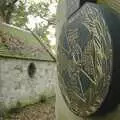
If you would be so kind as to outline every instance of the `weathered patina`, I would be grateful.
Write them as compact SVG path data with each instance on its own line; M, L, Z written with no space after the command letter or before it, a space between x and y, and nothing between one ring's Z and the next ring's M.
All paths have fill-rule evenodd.
M119 40L120 36L118 31L120 31L120 23L119 10L117 6L120 6L119 1L110 1L104 0L106 1L99 0L95 2L96 4L87 3L81 7L80 5L74 9L67 5L71 5L71 3L67 4L66 0L64 0L59 3L57 22L57 45L58 49L57 54L58 81L57 90L57 97L56 108L57 120L64 120L68 119L73 120L80 120L84 119L97 120L95 119L104 120L119 120L119 114L118 116L119 111L118 107L120 102L119 93L120 84L119 81L120 76L119 69L119 59L120 61L119 53L120 49L120 44ZM67 8L73 10L72 13ZM65 11L62 15L61 11ZM62 4L64 9L61 9ZM80 3L80 0L76 1ZM59 20L63 17L63 19ZM65 112L61 111L64 110Z
M80 11L76 12L76 13L73 17L68 20L66 24L65 23L62 31L63 31L59 39L58 46L58 73L59 85L62 92L62 94L70 110L74 112L76 115L81 116L87 116L92 113L96 111L100 106L105 98L108 92L111 77L112 55L112 51L111 38L108 29L106 25L106 21L104 20L103 15L100 9L95 7L94 5L90 5L86 4Z

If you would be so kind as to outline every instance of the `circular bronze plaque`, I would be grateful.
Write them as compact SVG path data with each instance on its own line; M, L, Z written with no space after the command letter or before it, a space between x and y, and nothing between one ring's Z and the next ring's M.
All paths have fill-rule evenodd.
M59 82L59 86L61 90L61 92L66 103L70 110L75 114L79 116L87 116L95 112L101 105L105 98L107 94L109 89L111 76L112 56L112 51L111 38L109 34L108 28L105 21L103 16L101 10L93 5L86 4L78 11L64 24L63 29L58 42L57 59L58 78Z

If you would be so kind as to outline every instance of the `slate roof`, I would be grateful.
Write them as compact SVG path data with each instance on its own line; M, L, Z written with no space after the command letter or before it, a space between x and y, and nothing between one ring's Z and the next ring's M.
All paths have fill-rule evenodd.
M40 44L32 34L28 31L23 30L17 27L3 23L0 23L0 56L5 57L15 58L22 59L31 59L36 60L51 61L55 61L52 58L44 48Z

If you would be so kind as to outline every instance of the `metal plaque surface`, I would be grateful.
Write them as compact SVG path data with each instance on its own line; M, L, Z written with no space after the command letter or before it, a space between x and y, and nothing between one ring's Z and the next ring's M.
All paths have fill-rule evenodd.
M58 74L59 86L64 99L68 107L72 112L78 116L87 116L95 112L101 105L105 98L107 94L109 89L111 76L112 58L112 50L111 39L108 28L104 19L101 9L92 4L86 4L78 11L65 23L61 34L59 40L57 54L57 64Z
M75 11L79 9L80 4L80 0L66 0L67 4L67 17L70 17Z

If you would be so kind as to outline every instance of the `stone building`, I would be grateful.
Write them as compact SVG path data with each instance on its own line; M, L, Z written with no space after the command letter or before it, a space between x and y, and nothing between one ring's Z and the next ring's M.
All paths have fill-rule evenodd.
M38 102L43 95L49 97L53 96L55 95L54 90L54 86L56 82L56 64L55 62L46 51L32 35L30 32L22 30L16 27L1 23L0 24L0 112L1 112L20 106L24 106L30 104L32 104Z

